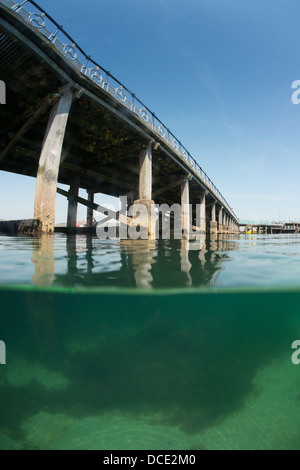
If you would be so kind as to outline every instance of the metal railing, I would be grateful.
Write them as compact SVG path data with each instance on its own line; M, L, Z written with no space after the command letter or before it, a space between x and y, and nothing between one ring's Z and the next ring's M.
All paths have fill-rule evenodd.
M113 97L126 108L137 115L146 126L156 133L158 137L166 143L172 152L190 168L233 217L238 221L238 219L234 212L220 192L197 162L183 145L161 120L140 100L124 85L109 72L102 67L83 51L80 47L57 22L32 0L25 0L17 3L12 0L0 0L0 2L14 11L33 26L57 48L66 58L77 69L97 86L101 88ZM30 11L25 10L24 6L30 6Z

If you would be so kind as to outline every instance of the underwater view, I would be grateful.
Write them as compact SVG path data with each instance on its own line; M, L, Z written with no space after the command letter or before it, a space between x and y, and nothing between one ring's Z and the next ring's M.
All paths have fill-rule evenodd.
M0 449L90 449L143 450L266 449L300 449L300 368L292 362L292 342L300 338L300 235L221 236L194 242L176 240L150 242L138 241L100 240L92 236L56 234L39 238L1 235L0 240L0 295L1 303L0 336L6 347L6 363L0 365Z

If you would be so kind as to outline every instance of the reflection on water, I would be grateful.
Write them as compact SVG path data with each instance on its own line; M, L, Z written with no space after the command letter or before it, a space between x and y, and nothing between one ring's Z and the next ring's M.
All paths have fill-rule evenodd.
M178 287L200 287L214 284L217 274L222 268L222 259L227 256L221 252L237 249L237 245L234 239L229 240L221 237L206 239L204 234L196 240L153 241L141 240L122 240L104 241L85 235L76 235L56 240L52 237L41 237L33 240L33 253L31 259L35 266L35 273L32 277L32 285L43 286L60 285L64 286L123 287L135 287L144 289ZM65 252L58 256L62 250L62 241L66 246ZM57 256L60 260L59 264L55 263Z
M35 268L35 273L32 279L32 284L42 286L51 286L54 280L55 266L54 241L53 236L47 235L42 236L33 240L33 251L31 260L34 264Z
M0 366L0 448L69 449L300 449L300 370L291 363L291 343L300 337L300 290L255 291L200 289L208 286L241 285L238 281L246 283L262 273L273 273L275 265L281 267L275 281L281 283L288 279L285 263L290 266L289 276L298 274L300 250L298 236L286 239L257 237L255 246L252 239L217 237L189 242L185 240L159 242L117 241L104 241L80 235L71 237L21 238L18 251L16 239L7 237L2 241L7 249L0 248L3 269L11 276L8 259L13 263L16 277L43 289L0 288L0 339L5 341L7 348L7 366ZM94 290L95 286L108 287L106 291ZM110 288L118 286L133 288L125 290ZM79 286L87 287L82 290L72 289ZM16 270L22 262L23 269Z
M127 258L127 262L132 257L132 267L134 274L135 283L137 288L151 288L153 279L151 272L152 265L155 261L155 248L156 246L155 241L139 240L120 240L120 250L123 263Z
M96 237L81 235L65 236L58 233L54 238L45 236L38 238L0 236L0 284L30 284L43 287L124 288L155 289L181 288L260 287L300 287L300 235L266 235L231 237L224 235L205 237L193 241L183 240L161 240L157 241L135 240L100 240Z

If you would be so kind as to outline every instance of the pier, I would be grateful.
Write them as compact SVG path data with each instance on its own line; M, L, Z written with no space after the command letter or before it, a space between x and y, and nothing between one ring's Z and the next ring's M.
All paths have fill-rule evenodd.
M60 193L68 199L67 229L75 229L78 203L87 207L87 225L91 228L94 210L106 214L108 209L94 204L94 194L99 193L117 197L128 196L128 207L134 203L142 204L150 210L154 204L181 204L182 229L187 228L190 219L195 220L195 206L201 204L201 217L197 228L202 233L239 233L239 221L230 205L182 143L158 117L124 85L88 56L64 30L61 26L33 1L15 2L11 0L0 0L0 80L6 85L6 104L0 107L1 129L0 170L36 177L35 199L33 203L33 218L36 232L54 233L56 194ZM154 226L148 224L148 238L153 238ZM87 193L86 199L79 197L79 188L85 189ZM58 184L68 185L70 191L64 191ZM127 217L126 224L133 224L133 218ZM16 190L16 197L22 198Z
M271 234L286 233L284 234L291 233L300 233L300 222L278 222L280 223L260 224L239 224L240 233L249 234Z

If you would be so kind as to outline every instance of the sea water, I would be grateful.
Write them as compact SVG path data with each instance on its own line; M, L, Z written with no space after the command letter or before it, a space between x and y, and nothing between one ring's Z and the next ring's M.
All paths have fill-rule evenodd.
M0 449L117 449L121 450L276 449L300 449L300 366L292 362L292 343L300 338L300 235L250 235L210 237L193 242L183 240L147 241L100 240L96 237L81 235L68 236L57 234L53 237L0 236L0 339L5 345L6 363L0 365Z

